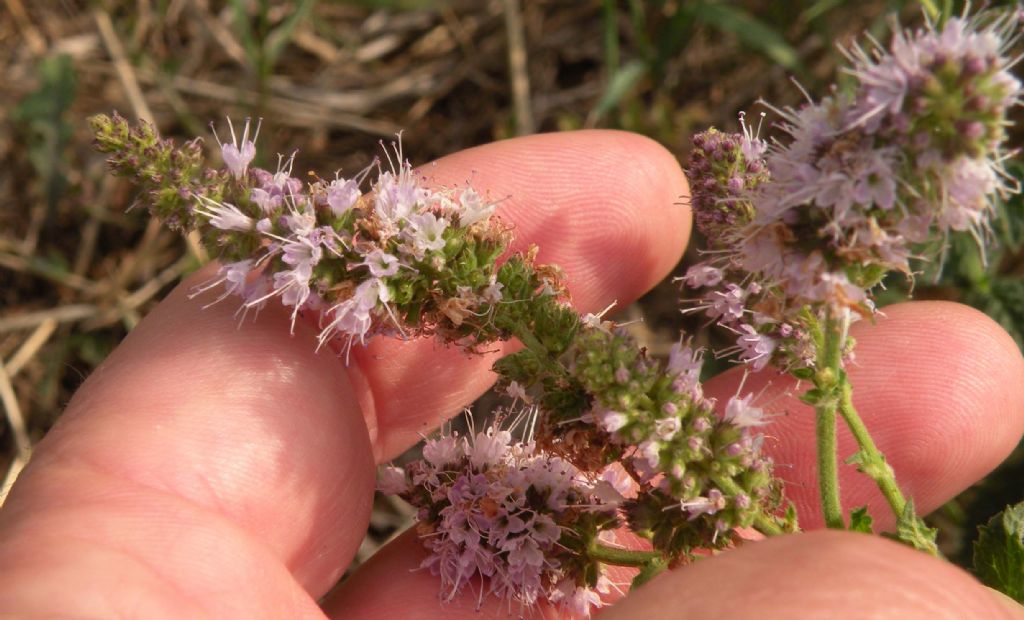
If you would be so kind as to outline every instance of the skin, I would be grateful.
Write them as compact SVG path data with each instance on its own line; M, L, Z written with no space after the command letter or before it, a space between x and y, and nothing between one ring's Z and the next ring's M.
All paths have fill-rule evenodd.
M318 606L351 560L368 526L376 464L393 458L489 387L494 355L470 358L430 341L376 341L354 353L350 367L328 353L315 354L315 330L301 323L290 336L286 311L274 306L240 328L228 301L205 309L186 295L209 271L185 282L154 310L78 391L61 420L41 443L0 513L0 616L280 618L503 618L505 607L486 598L479 613L472 594L441 605L436 578L416 568L424 554L409 533L394 540ZM502 201L499 215L515 227L519 248L539 244L541 261L561 264L579 310L597 312L615 300L624 306L665 276L677 262L689 236L685 178L670 153L645 138L617 132L589 131L510 140L454 154L423 169L438 184L472 183ZM955 304L921 302L891 307L873 324L856 324L858 365L851 369L857 406L921 512L933 509L991 470L1013 449L1024 428L1024 360L1006 333L979 312ZM1024 616L957 568L882 539L853 533L815 532L770 539L664 574L601 615L608 618L745 617L1011 618ZM780 414L768 429L768 443L807 529L817 528L812 417L789 380L765 371L748 379L744 389L763 390L761 401ZM894 523L869 480L842 465L842 492L847 508L868 504L882 529ZM736 392L740 376L729 373L712 381L707 389L722 400ZM854 451L848 435L842 435L841 457Z

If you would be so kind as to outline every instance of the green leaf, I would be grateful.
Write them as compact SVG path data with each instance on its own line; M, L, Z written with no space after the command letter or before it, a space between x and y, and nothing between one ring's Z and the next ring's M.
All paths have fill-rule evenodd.
M796 378L802 380L813 380L815 372L812 368L808 368L797 368L790 371L790 374Z
M292 37L296 28L316 4L316 0L300 0L297 7L293 9L286 19L270 33L264 43L267 64L272 67L277 63L283 50Z
M920 0L920 5L930 20L938 21L941 16L941 10L935 2L935 0Z
M873 532L872 525L873 522L872 517L868 514L867 505L859 508L852 510L850 514L850 523L849 530L871 534Z
M843 0L819 0L803 11L801 18L805 21L813 21L825 15L843 4Z
M613 74L600 99L593 110L592 117L598 120L617 106L635 87L639 80L647 74L648 69L647 64L639 60L633 60L617 70Z
M1009 506L1003 511L990 519L986 525L979 527L979 537L974 546L974 572L982 582L1019 602L1024 604L1024 501L1014 506Z
M807 404L814 406L818 405L826 396L826 392L820 389L813 388L810 389L800 396L800 400Z
M912 500L908 500L905 508L902 514L898 516L897 522L896 539L903 543L935 556L940 556L935 541L938 529L930 528L916 513Z
M844 460L845 464L857 466L858 471L863 473L875 480L893 475L892 469L888 464L884 456L876 453L874 456L861 450L859 450Z
M705 2L699 4L695 11L695 18L720 31L733 34L745 45L761 53L781 66L792 71L802 71L798 53L777 30L757 19L744 10L724 4Z
M255 69L260 65L261 49L256 40L257 38L251 25L245 0L231 0L233 12L233 19L237 33L246 52L247 58L250 64L250 68Z
M1016 341L1019 347L1024 347L1024 278L1012 277L997 277L992 279L987 292L979 291L973 291L966 297L965 301L983 311L1002 326Z

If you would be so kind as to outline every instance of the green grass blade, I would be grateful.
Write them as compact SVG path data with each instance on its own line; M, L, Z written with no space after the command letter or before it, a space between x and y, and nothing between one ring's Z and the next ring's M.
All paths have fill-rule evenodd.
M776 29L759 20L744 10L718 3L705 2L699 4L694 13L696 19L720 31L735 35L743 44L762 54L784 68L796 72L802 72L803 68L797 52Z
M593 109L591 116L594 122L602 118L613 109L634 89L637 84L648 72L648 66L644 61L634 60L627 63L614 73L608 83L601 98Z

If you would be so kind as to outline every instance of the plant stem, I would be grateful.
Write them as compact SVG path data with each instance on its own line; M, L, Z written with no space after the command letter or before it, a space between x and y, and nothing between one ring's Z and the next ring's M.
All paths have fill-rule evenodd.
M858 464L863 472L873 479L898 518L903 514L906 508L907 500L897 485L893 470L887 463L885 458L878 449L870 435L867 428L854 407L852 401L852 387L844 375L840 390L840 412L856 441L860 449Z
M633 550L606 546L595 542L588 547L588 555L593 559L608 564L633 567L643 567L664 557L661 553L654 551Z
M816 410L819 478L823 514L827 527L844 529L844 522L839 493L837 463L836 414L841 415L860 448L847 462L858 466L859 470L874 481L896 515L898 539L920 550L939 557L939 552L935 543L935 532L919 517L914 514L910 503L897 485L894 472L872 439L868 430L853 405L851 384L841 362L845 336L845 325L829 315L822 331L813 333L819 352L814 380L815 390L808 394L806 400L814 405Z
M816 430L818 461L818 475L823 517L827 527L835 529L845 529L840 499L838 476L836 424L834 404L816 406Z
M819 489L823 516L826 526L833 529L845 529L840 498L838 471L838 448L836 432L836 413L839 399L836 392L841 371L842 332L831 313L827 317L819 345L818 370L813 380L819 393L815 405Z

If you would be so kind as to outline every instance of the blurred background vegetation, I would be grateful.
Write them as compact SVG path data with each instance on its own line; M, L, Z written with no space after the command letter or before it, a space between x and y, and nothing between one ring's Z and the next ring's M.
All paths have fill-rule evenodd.
M209 136L208 123L228 116L265 118L260 139L263 155L300 148L301 169L359 169L378 151L378 141L404 129L405 150L416 165L455 150L515 135L589 127L619 128L649 135L685 159L690 134L709 125L735 130L738 110L758 111L758 98L786 106L803 98L791 78L816 97L825 94L842 57L837 48L865 31L885 40L894 15L907 25L921 21L921 5L908 0L796 0L791 2L692 0L128 0L103 2L3 0L0 6L0 402L6 416L0 426L0 502L20 468L80 383L170 288L209 257L192 241L168 232L131 207L134 188L107 174L103 158L92 152L85 118L115 109L128 117L153 121L167 137ZM913 296L959 300L985 310L1021 342L1024 335L1024 254L1021 250L1023 204L1018 199L1006 204L992 234L1001 242L983 264L969 239L955 239L941 278L920 277ZM933 515L947 553L963 561L976 525L1005 505L1024 499L1024 452L1020 449L1001 469ZM638 338L655 354L663 354L679 333L678 288L667 281L624 312ZM360 558L407 521L402 506L380 499ZM905 282L893 281L885 302L906 296Z

